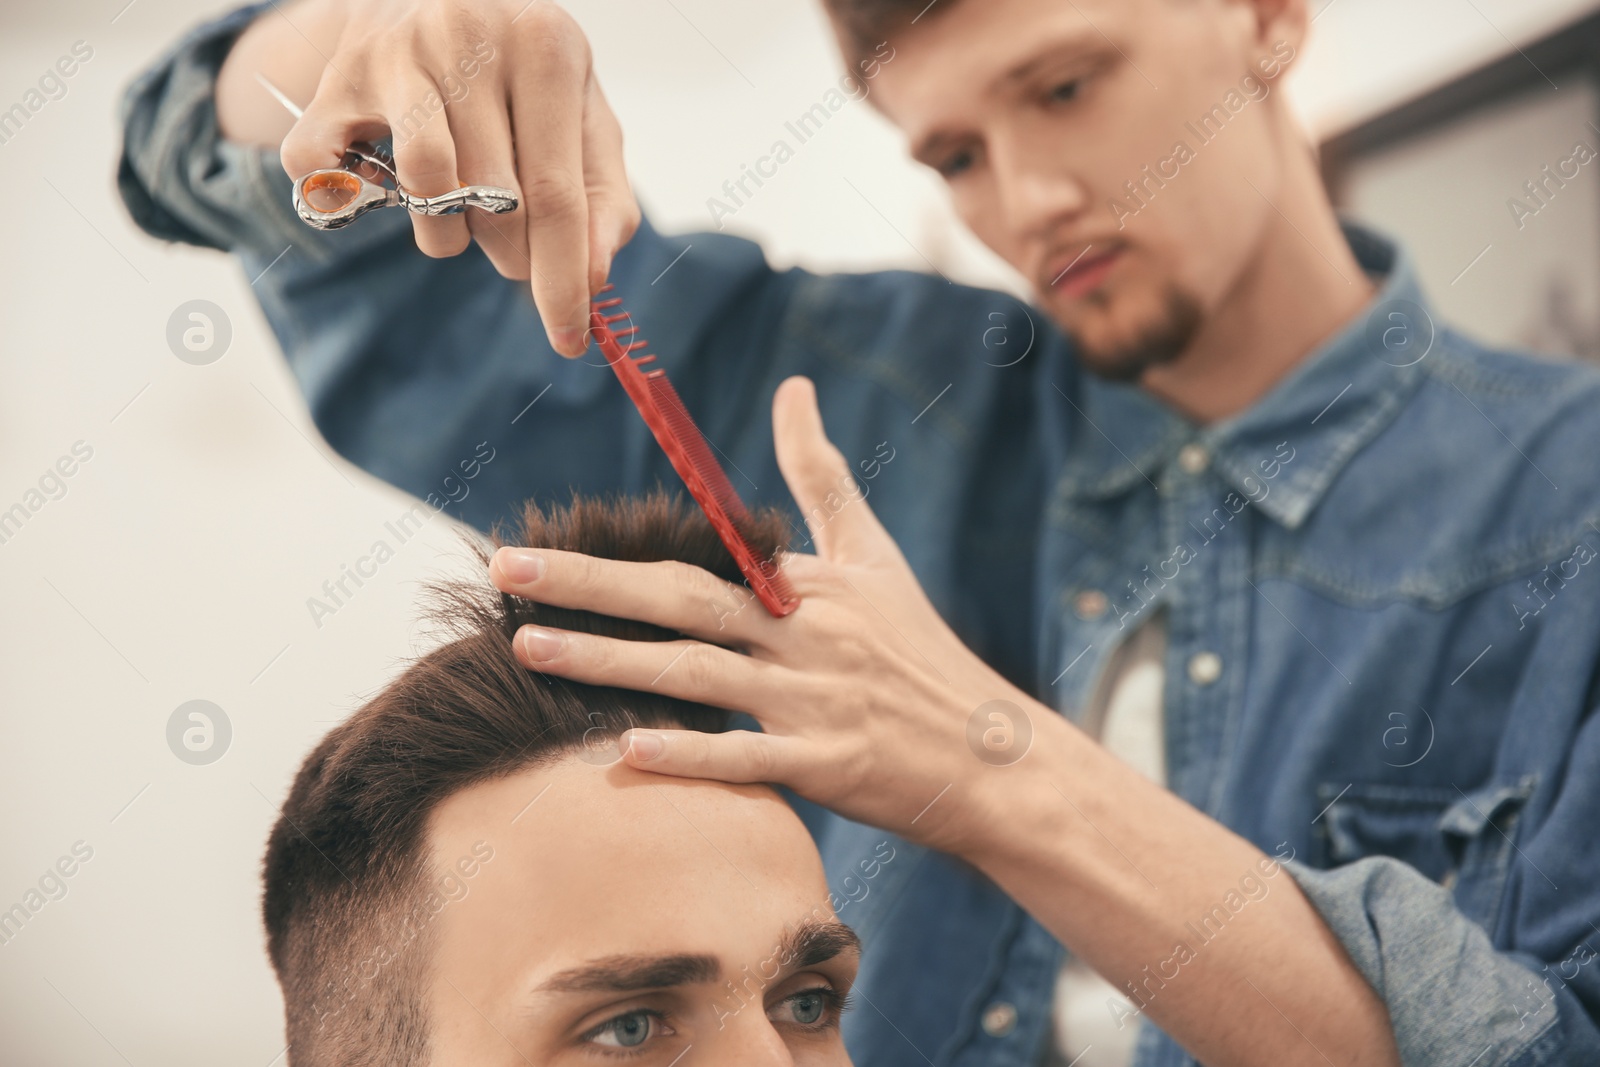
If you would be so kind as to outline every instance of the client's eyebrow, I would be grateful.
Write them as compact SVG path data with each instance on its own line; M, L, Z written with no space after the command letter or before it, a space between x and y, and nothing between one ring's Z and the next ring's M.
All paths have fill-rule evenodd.
M820 920L808 919L786 934L779 945L778 958L792 961L792 966L798 969L814 966L832 959L847 950L860 951L860 940L854 931L837 920Z
M619 955L605 957L559 972L538 987L537 992L592 993L623 993L716 982L722 974L721 964L716 957L704 954L674 954L661 956ZM795 926L784 935L769 958L789 961L789 968L802 969L826 962L848 950L859 951L861 942L853 930L836 920L823 921L808 919Z
M557 973L539 987L538 992L627 992L713 982L717 980L721 972L720 962L711 955L678 954L663 956L642 956L622 955L606 957Z

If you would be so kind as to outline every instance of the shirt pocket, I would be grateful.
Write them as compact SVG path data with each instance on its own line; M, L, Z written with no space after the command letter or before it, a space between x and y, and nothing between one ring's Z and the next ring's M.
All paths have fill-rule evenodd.
M1319 802L1327 806L1318 827L1325 865L1332 869L1371 856L1393 856L1453 891L1458 909L1491 933L1512 859L1517 855L1515 841L1518 820L1538 781L1535 775L1516 779L1495 781L1468 791L1449 786L1401 786L1386 784L1325 784L1318 788Z

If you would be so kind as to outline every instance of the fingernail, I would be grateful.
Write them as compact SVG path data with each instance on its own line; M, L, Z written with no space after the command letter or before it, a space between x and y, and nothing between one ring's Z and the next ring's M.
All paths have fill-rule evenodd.
M661 755L664 750L664 741L658 734L646 733L635 730L630 733L629 751L636 761L642 762L653 760Z
M507 549L500 553L499 568L504 576L514 583L525 584L537 581L544 576L546 569L546 562L543 556L536 552L520 549Z
M564 643L562 637L555 633L541 628L529 626L522 629L520 636L522 650L527 659L537 662L549 661L558 654Z
M566 355L580 355L585 347L585 330L572 328L558 328L550 332L550 337L552 344L559 353Z

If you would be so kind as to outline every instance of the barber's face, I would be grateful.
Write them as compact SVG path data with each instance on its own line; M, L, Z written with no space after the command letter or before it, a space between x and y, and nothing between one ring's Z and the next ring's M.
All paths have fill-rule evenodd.
M932 12L893 40L897 53L876 78L873 100L907 135L914 156L944 175L960 215L980 238L1030 280L1053 319L1076 337L1087 365L1107 375L1134 378L1143 367L1172 357L1250 267L1279 192L1281 152L1299 149L1273 116L1278 88L1262 77L1263 61L1278 73L1301 47L1299 0L1288 0L1287 13L1263 24L1256 3L1224 0L958 0ZM1144 204L1128 194L1127 182L1139 185ZM1145 179L1147 165L1165 185Z
M859 956L853 935L834 919L818 853L800 821L772 789L676 779L574 758L465 789L438 807L429 826L435 872L454 870L465 891L454 890L434 921L438 936L429 977L433 1067L536 1067L712 1065L849 1065L839 1032L839 1007L855 975ZM492 848L492 859L467 864L473 875L461 876L460 856L481 856Z

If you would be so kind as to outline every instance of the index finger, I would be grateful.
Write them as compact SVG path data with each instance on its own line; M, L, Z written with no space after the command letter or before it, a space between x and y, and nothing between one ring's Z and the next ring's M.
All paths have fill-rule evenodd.
M721 579L703 569L678 561L636 562L598 558L561 550L500 547L490 561L490 578L501 591L543 604L641 621L716 644L759 645L772 631L773 620L748 589Z
M510 105L518 179L526 207L532 295L553 347L564 356L578 356L586 349L589 307L589 242L582 125L588 68L587 43L568 15L552 4L531 7L512 30L528 37L512 79Z

